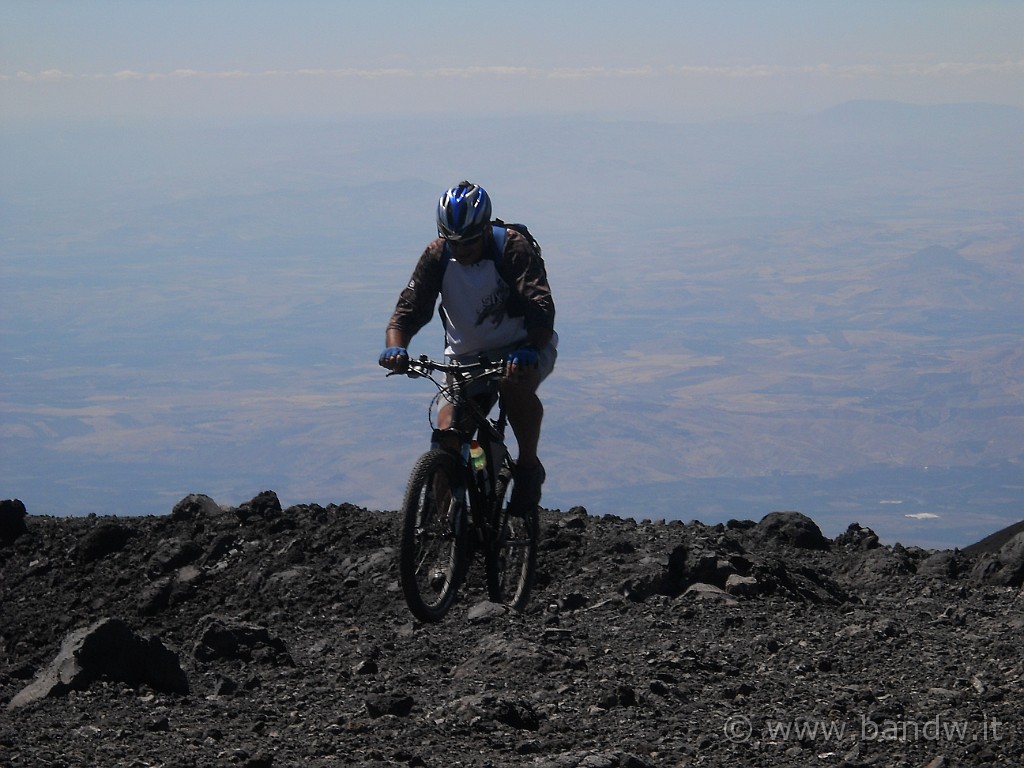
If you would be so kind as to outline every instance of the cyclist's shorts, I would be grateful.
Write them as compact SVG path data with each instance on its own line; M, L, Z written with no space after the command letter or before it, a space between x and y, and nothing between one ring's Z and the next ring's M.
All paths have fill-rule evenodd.
M487 413L496 403L501 380L493 379L485 379L473 383L467 389L465 394L476 401ZM557 358L556 336L552 341L539 351L538 362L538 367L541 383L553 372ZM484 353L487 358L493 360L503 360L507 355L523 346L521 342ZM481 355L469 355L461 357L449 357L450 360L463 363L472 363L477 361ZM450 375L446 377L449 386L452 382Z

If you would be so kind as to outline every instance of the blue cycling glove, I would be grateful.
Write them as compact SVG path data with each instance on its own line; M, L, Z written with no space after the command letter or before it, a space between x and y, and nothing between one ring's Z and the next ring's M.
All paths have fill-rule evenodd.
M539 361L539 352L537 348L532 346L527 346L509 353L506 359L507 364L522 368L537 368Z
M379 364L383 367L400 372L406 369L408 365L409 358L407 349L403 347L387 347L381 354L379 358Z

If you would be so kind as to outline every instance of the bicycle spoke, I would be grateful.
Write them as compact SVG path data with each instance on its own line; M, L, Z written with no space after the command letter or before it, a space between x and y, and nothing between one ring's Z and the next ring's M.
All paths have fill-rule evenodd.
M402 588L411 611L423 621L439 621L455 601L465 546L461 530L458 496L452 493L452 481L458 471L453 456L440 451L432 451L422 456L411 475L404 508L404 523L399 562Z
M486 562L489 594L492 601L504 603L517 610L522 609L527 602L535 574L538 531L538 522L536 509L524 514L512 514L504 504L504 500L510 497L509 475L505 474L500 480L499 487L500 496L494 511L493 535Z

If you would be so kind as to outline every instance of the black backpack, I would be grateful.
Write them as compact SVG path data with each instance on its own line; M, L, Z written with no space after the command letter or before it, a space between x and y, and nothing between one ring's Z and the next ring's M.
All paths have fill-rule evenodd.
M512 229L524 236L534 250L538 258L542 258L542 251L541 247L526 225L521 223L507 223L499 219L493 219L492 224L494 233L494 237L499 256L503 251L507 229Z

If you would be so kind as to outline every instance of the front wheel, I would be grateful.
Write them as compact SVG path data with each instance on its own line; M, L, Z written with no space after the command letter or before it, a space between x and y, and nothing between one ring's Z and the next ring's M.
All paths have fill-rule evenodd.
M440 621L450 609L456 598L466 556L466 496L460 464L452 454L441 450L432 450L422 455L415 465L410 476L403 504L403 526L399 552L400 583L409 609L419 619L426 622Z
M487 549L485 563L489 597L493 602L506 604L513 610L521 610L527 603L536 573L539 530L539 515L536 507L523 511L510 511L507 501L511 496L511 472L507 468L502 470L498 481L490 545Z

